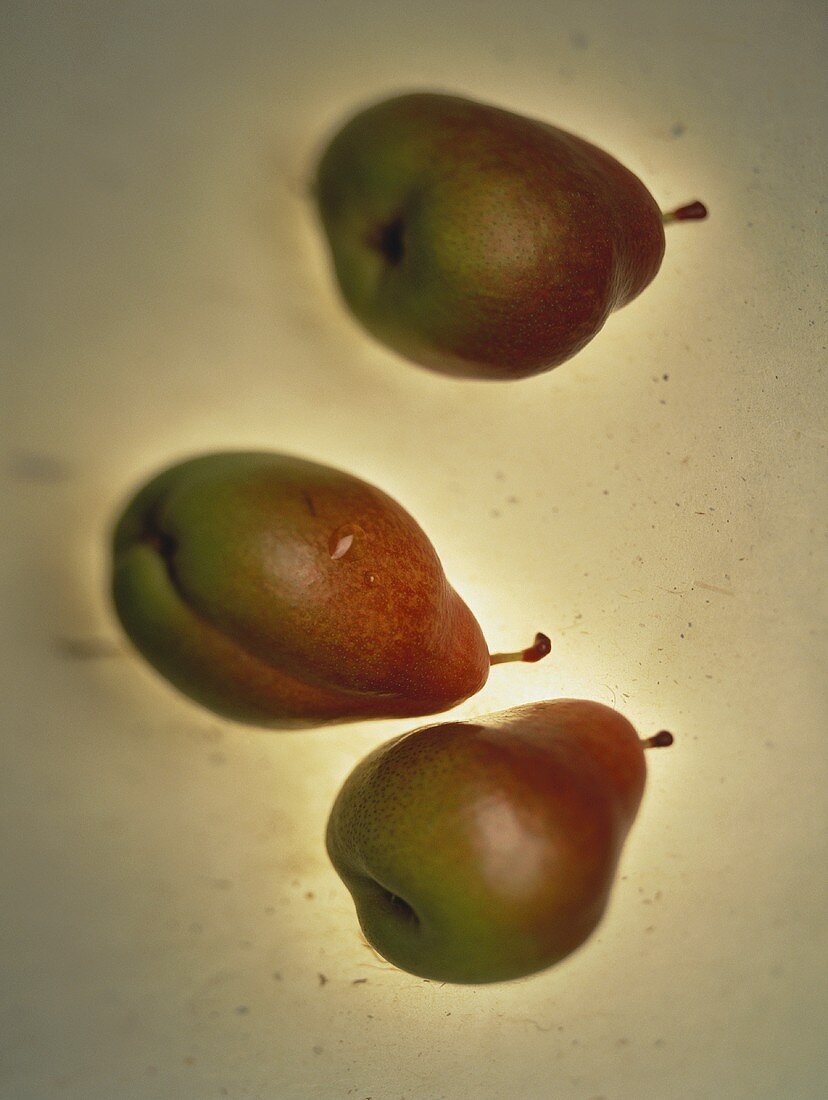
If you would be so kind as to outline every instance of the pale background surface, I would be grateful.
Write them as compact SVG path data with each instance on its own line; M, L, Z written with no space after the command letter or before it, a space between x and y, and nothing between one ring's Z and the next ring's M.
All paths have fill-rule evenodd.
M824 518L825 268L820 168L824 161L826 19L821 3L551 4L546 0L472 3L5 3L0 11L3 268L2 556L4 571L2 873L2 1100L208 1100L212 1097L406 1100L803 1098L825 1096L825 692ZM122 499L145 475L181 455L222 447L282 448L349 469L381 484L420 519L496 650L525 644L539 627L553 636L554 653L543 665L499 668L462 717L563 693L614 702L645 732L673 728L677 746L650 757L651 781L607 919L591 942L562 966L526 982L478 989L439 988L383 966L361 944L350 899L324 858L321 834L334 791L363 752L412 723L383 723L280 736L223 724L177 696L124 647L106 602L107 530ZM368 339L339 306L305 184L327 132L362 102L407 87L443 88L489 100L582 133L640 173L665 208L698 197L710 204L709 222L672 228L659 279L574 361L543 377L506 386L452 381L409 366Z

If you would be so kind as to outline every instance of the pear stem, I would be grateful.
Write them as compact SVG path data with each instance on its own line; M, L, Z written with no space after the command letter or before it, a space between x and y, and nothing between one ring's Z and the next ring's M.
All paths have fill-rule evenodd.
M511 662L523 662L534 663L548 655L551 650L551 640L545 634L538 632L531 646L519 651L504 653L490 654L490 665Z
M679 221L698 220L704 220L708 215L708 211L705 205L697 200L695 200L668 212L662 212L662 223L667 224Z
M663 730L646 739L642 739L642 745L645 749L654 747L658 748L671 746L674 742L673 734L665 730Z

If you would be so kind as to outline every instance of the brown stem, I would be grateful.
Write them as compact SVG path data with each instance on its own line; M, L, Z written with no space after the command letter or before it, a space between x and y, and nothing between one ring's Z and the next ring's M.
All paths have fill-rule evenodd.
M673 734L665 730L662 730L641 742L644 748L658 747L670 747L674 742Z
M662 213L662 220L665 225L676 221L703 220L708 216L708 211L705 205L698 200L694 200L677 208L672 211Z
M548 655L551 650L551 641L545 634L538 632L531 646L519 651L505 653L491 654L490 659L490 665L517 661L533 663Z

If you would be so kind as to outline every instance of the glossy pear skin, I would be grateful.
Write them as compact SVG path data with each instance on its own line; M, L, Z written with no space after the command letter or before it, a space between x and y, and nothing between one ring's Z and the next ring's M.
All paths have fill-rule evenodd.
M366 717L413 716L441 712L476 692L487 680L490 655L475 618L447 581L434 548L413 518L388 495L352 475L295 457L266 453L219 453L190 459L161 472L138 492L119 521L114 538L113 596L116 610L128 635L147 660L181 691L217 713L243 723L279 727L311 726Z
M553 965L586 941L604 913L623 842L639 808L645 782L644 750L631 723L610 707L584 700L558 700L521 706L476 720L423 727L384 744L363 760L348 777L332 809L326 841L333 865L352 894L365 937L382 956L401 969L439 982L486 983L523 977Z
M642 182L606 152L563 130L494 107L452 96L417 92L385 101L359 112L331 141L318 165L316 193L340 288L349 308L374 336L406 357L443 373L477 378L514 379L549 370L574 355L600 330L611 311L624 305L642 291L658 272L665 246L661 212Z

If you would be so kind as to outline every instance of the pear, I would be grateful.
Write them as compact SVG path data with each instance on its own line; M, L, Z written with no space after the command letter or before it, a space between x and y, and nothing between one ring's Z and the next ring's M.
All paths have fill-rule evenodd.
M589 937L604 913L624 840L636 815L645 785L644 748L673 743L666 730L642 742L631 724L614 709L588 700L562 699L525 705L467 722L451 722L419 728L381 746L359 763L345 782L333 806L327 828L327 846L332 863L352 895L366 940L390 963L413 974L440 982L487 983L519 978L542 970L565 958Z
M384 718L430 714L450 708L483 687L491 664L506 660L536 660L549 651L549 639L540 634L524 652L490 655L476 619L448 582L433 546L413 518L387 494L347 473L295 457L269 453L235 452L202 455L172 466L151 479L128 504L115 530L112 590L117 614L139 652L179 690L217 713L240 722L265 726L302 727L369 717Z
M610 313L638 295L657 274L665 248L662 213L640 179L607 153L570 133L492 106L449 95L416 93L385 100L358 113L333 138L318 163L315 191L342 296L354 314L375 337L407 358L440 372L473 378L516 379L549 370L574 355L598 333ZM702 203L694 202L663 217L672 221L706 216Z

